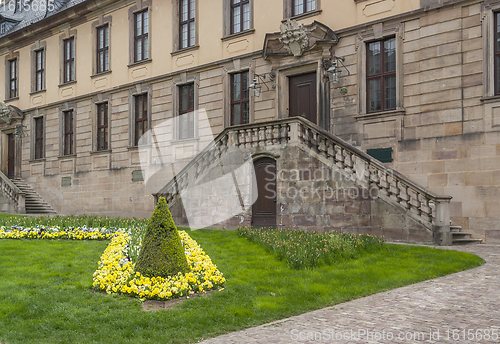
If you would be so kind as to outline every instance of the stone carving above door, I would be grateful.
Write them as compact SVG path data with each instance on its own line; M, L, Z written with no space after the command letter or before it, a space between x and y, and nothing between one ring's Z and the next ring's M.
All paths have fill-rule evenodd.
M0 103L0 117L3 121L5 123L0 123L0 125L5 124L10 125L13 119L14 120L21 120L25 117L24 116L23 112L18 108L14 106L10 105L6 105L5 103L1 102Z
M289 19L280 25L280 32L270 33L266 33L263 50L263 58L268 59L274 57L282 57L291 56L299 57L310 51L317 50L323 51L325 49L329 49L338 43L339 38L328 26L316 21L308 25L299 25L297 21Z
M303 52L308 46L308 38L303 24L299 26L298 21L294 20L286 19L288 20L280 25L281 36L278 40L283 43L285 49L295 56L302 56Z

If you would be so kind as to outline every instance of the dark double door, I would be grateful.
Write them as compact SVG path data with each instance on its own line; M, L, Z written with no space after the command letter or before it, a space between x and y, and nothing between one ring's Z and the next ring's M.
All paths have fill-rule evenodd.
M317 124L317 96L316 73L310 73L289 77L289 117L301 116L307 119L313 123Z
M254 167L256 176L257 186L256 190L258 193L257 199L252 206L252 226L257 227L276 227L276 221L277 206L276 201L276 161L270 158L262 158L254 161Z
M8 141L8 161L7 165L8 165L7 173L7 177L10 178L14 178L15 176L15 144L16 142L14 138L14 134L9 134L7 135Z

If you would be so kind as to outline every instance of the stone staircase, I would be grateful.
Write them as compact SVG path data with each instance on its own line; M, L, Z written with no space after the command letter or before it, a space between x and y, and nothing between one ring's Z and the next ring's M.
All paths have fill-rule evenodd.
M457 226L451 225L450 230L452 234L452 245L462 245L479 244L483 241L480 239L471 238L471 233L469 232L462 232L461 230L461 226Z
M201 152L193 159L155 195L156 200L160 197L165 197L171 208L180 198L181 191L186 190L203 180L204 176L223 154L239 149L242 153L249 152L253 155L274 149L279 150L286 146L297 146L327 166L331 166L348 176L352 176L358 186L367 189L374 188L378 190L378 197L398 210L400 214L421 224L433 233L433 241L440 245L480 244L480 239L470 238L471 233L461 232L459 226L450 226L450 201L452 197L438 195L410 180L405 176L368 155L364 152L301 117L293 117L285 119L227 127Z
M33 188L22 179L10 179L21 191L25 193L25 209L27 214L51 214L56 215L57 213Z

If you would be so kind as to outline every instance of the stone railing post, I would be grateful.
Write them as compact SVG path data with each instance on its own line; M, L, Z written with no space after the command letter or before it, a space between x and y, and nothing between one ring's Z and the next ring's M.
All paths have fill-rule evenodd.
M17 212L19 214L24 214L26 213L25 204L25 193L19 193L18 195Z
M294 121L289 123L290 127L289 138L290 138L289 143L292 144L296 144L300 143L300 125L299 121Z
M439 196L434 198L435 204L435 217L433 227L433 235L435 243L441 246L448 246L452 245L452 235L450 229L450 204L451 196Z

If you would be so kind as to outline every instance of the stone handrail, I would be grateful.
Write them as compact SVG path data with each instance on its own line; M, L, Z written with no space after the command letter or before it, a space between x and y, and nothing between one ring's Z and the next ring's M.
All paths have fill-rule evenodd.
M25 213L25 193L18 188L10 179L1 172L0 173L0 188L3 195L13 202L16 212L21 214Z
M341 170L350 175L355 176L358 183L366 187L376 187L379 195L396 203L404 209L410 212L423 222L432 225L434 232L449 232L450 220L449 204L452 196L440 196L415 183L400 173L386 166L366 153L301 117L293 117L279 120L241 125L225 128L212 142L178 173L176 177L163 188L155 196L164 196L169 203L176 197L180 190L185 189L188 180L194 180L211 165L215 158L232 146L248 148L281 144L296 144L309 148L324 160L334 164Z

